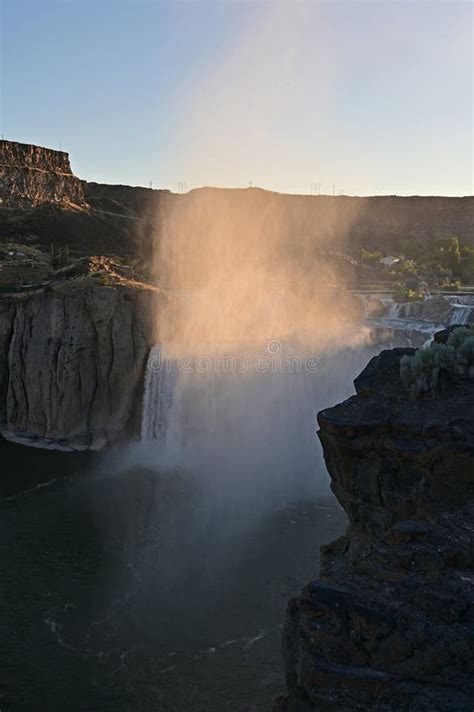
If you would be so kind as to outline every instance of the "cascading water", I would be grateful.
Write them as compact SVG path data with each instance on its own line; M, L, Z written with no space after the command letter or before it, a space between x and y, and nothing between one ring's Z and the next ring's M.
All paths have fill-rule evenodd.
M162 349L160 344L155 344L150 351L146 368L142 414L141 435L142 440L156 439L163 444L166 438L167 426L173 394L173 388L175 377L173 370L169 368L163 357Z
M316 471L324 472L316 431L316 412L353 393L352 380L380 347L366 346L328 351L317 358L309 359L292 351L283 353L280 342L272 342L258 355L196 360L195 368L181 369L179 362L167 367L163 363L159 374L155 368L160 355L160 346L154 346L150 354L145 383L142 431L142 441L160 450L160 461L167 467L183 467L216 482L216 486L234 487L240 493L252 491L252 496L284 501L290 493L296 497L313 493L319 484Z
M379 300L385 309L385 313L374 316L366 312L366 321L381 333L385 331L385 340L387 344L419 347L431 341L433 334L449 325L467 325L471 322L474 311L474 295L466 294L464 295L450 295L427 297L422 301L409 302L401 304L393 302L391 298L384 297ZM369 297L365 298L370 301L373 297Z
M214 493L224 486L244 497L267 499L272 492L273 501L288 501L288 496L304 496L313 492L318 483L317 470L327 479L316 434L316 412L353 394L353 380L371 358L383 348L400 345L421 346L444 325L425 320L423 304L395 304L386 296L382 304L386 311L384 315L366 319L373 341L360 334L360 326L348 321L332 343L324 327L318 334L322 344L297 346L294 339L259 344L254 335L246 347L242 338L222 353L217 345L225 340L214 339L212 346L199 355L191 315L186 322L178 358L171 357L166 349L157 344L151 350L146 371L141 436L144 449L166 469L183 468L211 484ZM260 314L262 326L277 332L282 306L276 294L268 293L254 300L253 310ZM214 313L214 302L201 292L195 292L185 301L185 309L190 310L198 303L198 315ZM467 323L472 305L452 300L452 323ZM308 355L313 358L313 368L308 368ZM187 342L192 346L188 355L185 349Z
M471 314L473 313L473 309L472 305L464 304L453 304L453 310L451 314L450 325L468 325L470 321Z
M406 316L406 305L401 303L392 302L389 307L387 318L390 319L399 319Z

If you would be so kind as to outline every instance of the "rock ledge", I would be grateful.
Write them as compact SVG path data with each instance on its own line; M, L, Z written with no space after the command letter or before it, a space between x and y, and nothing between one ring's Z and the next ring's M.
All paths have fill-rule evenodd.
M320 435L334 493L349 516L348 533L322 549L320 578L308 584L301 595L289 602L283 640L288 695L277 700L274 712L289 712L375 710L381 712L420 711L471 712L474 697L472 644L474 635L474 549L473 545L474 433L474 382L460 382L439 395L411 401L399 378L399 361L405 350L396 348L373 359L355 382L357 396L319 414Z

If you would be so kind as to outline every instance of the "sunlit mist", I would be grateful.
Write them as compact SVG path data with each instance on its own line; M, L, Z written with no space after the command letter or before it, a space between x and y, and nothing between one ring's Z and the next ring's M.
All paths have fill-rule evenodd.
M318 210L321 199L316 198L308 205L308 199L290 198L286 201L259 190L226 191L209 189L193 192L176 200L170 199L156 224L155 270L159 283L181 295L181 308L172 303L170 318L160 318L160 338L175 355L189 354L194 356L226 351L248 351L263 347L271 340L291 343L304 353L332 346L358 344L363 337L360 328L355 333L350 324L355 318L354 305L339 288L340 276L328 256L334 243L343 238L362 209L359 204L332 201L328 210Z

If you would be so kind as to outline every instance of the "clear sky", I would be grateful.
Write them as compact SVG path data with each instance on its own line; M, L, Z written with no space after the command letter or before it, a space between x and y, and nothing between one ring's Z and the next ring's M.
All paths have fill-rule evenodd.
M246 186L250 184L288 192L310 192L312 183L321 183L321 193L344 190L346 194L419 194L472 195L473 67L473 8L471 2L400 0L278 2L271 0L205 2L201 1L33 0L1 0L1 79L2 131L5 138L68 150L75 174L88 180L176 189L178 181L186 182L188 188L200 185Z

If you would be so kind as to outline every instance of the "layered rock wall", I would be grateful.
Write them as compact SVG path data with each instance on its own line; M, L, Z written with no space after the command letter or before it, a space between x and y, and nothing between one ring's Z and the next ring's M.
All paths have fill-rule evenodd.
M67 153L27 144L0 140L0 192L1 208L24 208L47 203L67 205L85 205L83 182L73 175Z
M163 297L157 290L116 285L106 286L87 278L82 285L75 282L32 294L0 298L0 420L2 433L5 437L32 445L71 449L97 449L127 434L132 425L134 410L142 395L144 370L148 352L155 339L155 322Z
M474 382L466 378L438 395L411 401L399 377L400 356L413 350L400 349L381 353L355 381L357 395L342 404L319 413L320 437L334 492L349 516L350 525L346 535L322 549L320 578L308 584L299 597L290 601L283 638L288 694L277 701L277 712L350 712L361 710L384 712L469 712L474 698L472 642L474 638L474 532L473 521L474 469Z

